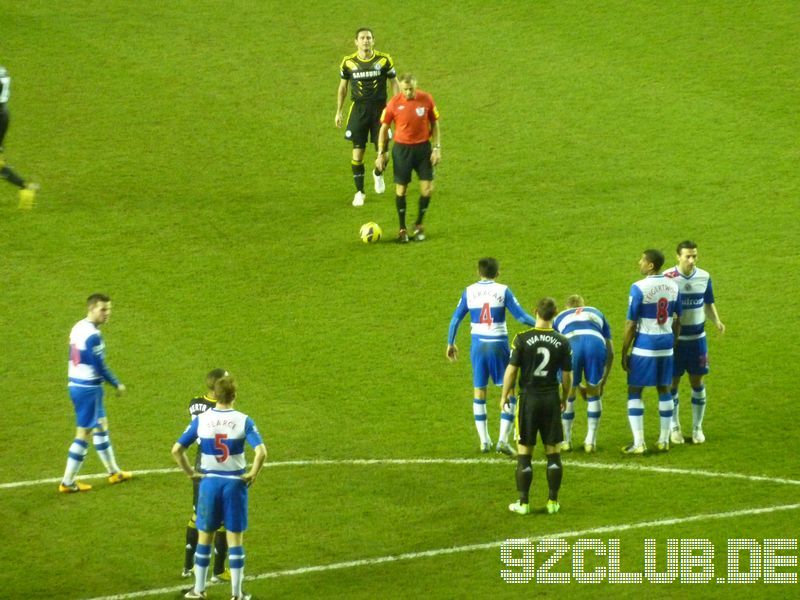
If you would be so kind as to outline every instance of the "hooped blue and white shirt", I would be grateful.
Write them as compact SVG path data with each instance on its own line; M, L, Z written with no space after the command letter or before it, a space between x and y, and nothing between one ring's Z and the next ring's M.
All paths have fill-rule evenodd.
M464 290L451 319L448 334L448 344L454 344L458 327L461 321L466 315L470 313L471 333L473 341L489 342L508 341L508 331L506 323L506 309L508 309L517 320L530 326L535 326L535 319L524 310L512 292L507 286L491 280L481 280L469 286Z
M105 346L99 330L96 325L87 319L84 319L75 324L70 333L69 344L68 377L68 386L89 387L102 385L103 380L118 388L120 382L105 363Z
M253 420L247 415L233 409L221 409L214 407L195 417L178 440L179 444L187 449L198 439L200 446L200 472L210 477L237 478L244 474L246 469L245 442L254 448L264 442Z
M632 350L633 355L656 357L661 356L669 356L673 355L674 337L672 329L673 318L681 316L682 308L680 290L674 280L661 275L651 275L631 285L627 319L637 322L637 331Z
M680 290L682 302L681 329L678 340L686 341L700 339L705 337L705 304L714 304L714 297L710 275L707 271L697 268L689 275L684 275L676 265L662 274L676 282Z

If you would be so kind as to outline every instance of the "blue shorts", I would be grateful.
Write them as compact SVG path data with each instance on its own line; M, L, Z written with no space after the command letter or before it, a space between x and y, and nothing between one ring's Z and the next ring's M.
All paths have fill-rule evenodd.
M707 340L705 336L696 340L679 341L675 351L675 357L673 369L673 373L674 377L680 377L685 372L691 375L704 375L709 373L709 366L707 346Z
M196 514L196 526L199 531L209 532L216 531L224 523L226 530L235 533L242 532L247 529L248 512L248 489L246 483L240 479L231 479L219 477L207 477L201 479Z
M631 355L629 359L629 367L627 381L629 386L639 387L658 386L671 387L673 371L673 356L666 356L652 357L635 355Z
M99 419L106 416L103 400L103 388L101 385L88 387L69 386L69 391L76 415L76 423L78 427L88 429L97 427Z
M587 335L580 335L569 338L572 351L572 362L573 386L577 387L582 381L584 375L588 385L598 385L602 379L606 362L607 350L605 342L596 337Z
M473 372L473 387L481 389L488 387L490 377L496 386L502 386L504 373L510 357L509 345L506 339L495 342L488 342L473 339L471 343L471 349L470 353Z

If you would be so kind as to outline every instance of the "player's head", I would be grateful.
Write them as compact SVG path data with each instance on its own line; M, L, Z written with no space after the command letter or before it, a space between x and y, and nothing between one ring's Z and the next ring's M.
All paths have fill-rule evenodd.
M403 73L398 79L398 81L401 93L408 99L414 98L417 86L417 80L415 75L411 73Z
M555 300L551 297L543 297L537 302L536 311L536 315L543 321L551 322L557 313L557 306Z
M499 263L495 258L489 257L483 257L478 262L478 270L480 277L488 279L495 279L499 272Z
M216 380L214 387L214 393L218 404L229 405L233 403L236 398L237 386L233 377L228 374Z
M110 317L111 311L111 298L105 294L99 293L94 293L87 298L87 319L96 325L106 323Z
M646 275L655 274L659 272L664 263L664 255L660 250L654 249L646 249L643 253L639 261L640 270L641 274Z
M212 370L207 374L206 379L206 385L209 390L213 392L216 382L223 377L229 376L229 373L223 369L217 368Z
M690 274L694 270L697 259L697 244L690 240L685 240L678 244L676 251L677 258L680 271L686 274Z
M585 302L582 296L574 294L569 296L566 300L565 304L567 308L575 308L585 306Z
M370 51L374 48L374 35L372 30L367 27L361 27L356 31L355 38L355 45L359 50Z
M8 75L8 71L7 70L4 66L0 65L0 77L5 77Z

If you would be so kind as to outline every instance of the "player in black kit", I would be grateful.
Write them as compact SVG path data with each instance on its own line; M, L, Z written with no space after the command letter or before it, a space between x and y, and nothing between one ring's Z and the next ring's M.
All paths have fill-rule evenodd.
M544 446L547 460L546 472L549 491L549 497L546 507L547 513L552 514L559 512L558 493L563 473L560 455L560 445L563 440L561 417L572 383L571 349L567 338L552 328L552 322L558 311L554 299L547 297L539 300L536 310L536 327L517 334L513 340L509 364L504 375L501 406L506 404L508 396L514 389L519 373L519 393L515 419L518 447L518 463L515 476L520 500L509 505L509 511L524 515L530 513L529 492L532 481L531 455L538 431ZM561 371L561 382L559 387L558 375Z

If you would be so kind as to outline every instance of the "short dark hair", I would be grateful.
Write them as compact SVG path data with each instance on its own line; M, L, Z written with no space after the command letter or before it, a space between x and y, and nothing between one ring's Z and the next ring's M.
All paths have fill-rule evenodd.
M496 258L490 257L485 257L478 260L478 269L480 276L490 279L494 279L497 275L499 271L499 264Z
M652 263L656 272L660 271L660 270L663 265L665 260L664 255L660 250L656 249L646 249L643 253L648 261Z
M697 244L690 240L684 240L678 244L676 250L676 254L680 256L683 249L697 249Z
M374 38L374 33L372 29L368 27L361 27L356 31L355 35L355 39L357 39L360 33L365 31L369 32Z
M216 381L214 385L214 391L217 401L223 404L231 404L236 397L237 387L236 383L233 377L229 375L225 375Z
M398 82L409 83L415 83L417 80L416 76L409 72L408 72L401 74L398 78Z
M100 302L110 302L111 298L107 295L100 293L92 293L87 299L87 308L91 308L95 305Z
M546 321L551 321L557 313L557 306L555 300L551 297L545 297L538 300L536 311L537 315L542 319Z
M573 294L566 299L565 306L569 308L574 308L578 307L585 306L585 302L582 296L578 294Z
M214 390L216 382L223 377L230 375L225 369L217 368L212 370L207 374L206 379L206 384L209 390Z

